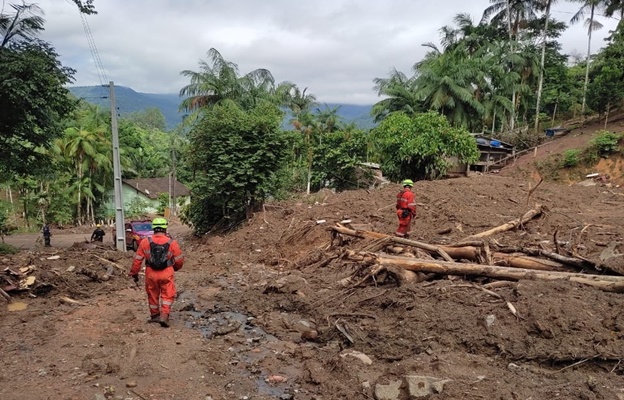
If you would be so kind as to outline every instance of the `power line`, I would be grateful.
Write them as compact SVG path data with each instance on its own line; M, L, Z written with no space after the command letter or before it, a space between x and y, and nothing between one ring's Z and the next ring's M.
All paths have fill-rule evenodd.
M102 86L106 85L108 83L108 79L103 65L95 42L89 25L87 20L84 14L80 13L82 23L89 46L94 62L99 79Z
M84 14L78 10L81 20L87 41L94 63L97 75L100 82L101 86L108 86L108 79L102 62L94 39L88 22ZM69 0L65 0L70 4L75 5Z
M567 14L577 14L577 12L566 11L558 10L551 10L551 12ZM601 14L595 13L594 16L597 16L612 19L617 20L621 20L618 18L613 16L609 16Z

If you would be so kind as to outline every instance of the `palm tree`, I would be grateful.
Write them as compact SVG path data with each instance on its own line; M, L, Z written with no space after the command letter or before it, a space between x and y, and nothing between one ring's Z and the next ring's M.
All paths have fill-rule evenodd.
M224 59L216 49L212 48L207 52L209 62L200 59L200 71L183 70L180 75L190 78L190 83L180 90L180 96L185 97L180 106L181 110L194 113L205 107L209 107L223 101L230 101L245 109L252 108L259 101L263 99L269 100L274 93L274 78L267 69L256 69L241 77L237 65Z
M284 82L279 84L276 90L276 96L280 105L287 107L293 115L293 121L298 121L303 114L309 112L317 104L315 95L307 92L308 88L301 89L295 84L288 82Z
M586 96L589 78L589 69L591 50L591 46L592 32L602 28L602 24L594 19L596 12L604 8L604 0L573 0L573 1L582 3L581 7L573 17L571 18L570 23L574 24L584 19L587 12L589 12L589 18L586 19L584 24L587 28L588 34L588 42L586 60L586 68L584 85L583 90L583 97L581 111L583 117L584 115L586 104Z
M422 100L426 109L437 111L447 116L451 124L458 126L474 127L473 119L482 115L484 111L483 105L478 101L478 88L477 83L483 70L483 58L466 59L460 52L447 52L436 55L431 51L428 57L414 66L417 76L415 82L415 97Z
M552 3L553 5L558 0L545 0L544 9L544 19L545 19L542 38L541 56L539 74L537 96L536 103L535 120L535 124L534 129L536 134L538 129L539 124L540 104L542 93L544 74L544 70L546 49L548 30L548 26L550 18L550 12Z
M380 121L392 112L404 112L407 114L414 114L424 110L422 102L415 94L415 87L414 85L415 77L408 78L404 73L394 69L388 78L374 78L375 89L379 96L383 96L386 98L373 105L371 113L376 123Z
M484 10L481 22L483 23L487 21L494 25L507 26L509 33L509 38L512 40L517 38L520 31L527 23L537 17L536 11L540 8L539 0L490 0L491 5Z
M611 17L617 13L619 13L619 17L620 21L618 25L618 28L624 18L624 0L606 0L605 16Z
M4 48L15 38L20 38L24 40L31 41L39 32L43 30L44 20L41 16L43 14L43 10L35 4L26 4L18 5L12 4L10 5L15 11L13 15L4 14L0 14L0 36L2 39L0 42L0 48Z

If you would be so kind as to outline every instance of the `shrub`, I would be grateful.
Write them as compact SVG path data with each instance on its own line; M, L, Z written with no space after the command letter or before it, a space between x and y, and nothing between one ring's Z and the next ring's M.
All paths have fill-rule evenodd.
M19 250L15 247L6 243L0 243L0 254L15 254L19 252Z
M590 143L591 147L595 149L600 156L605 156L617 152L619 148L618 142L623 137L620 135L612 132L606 131L601 131Z
M562 163L563 167L567 168L571 168L577 166L580 162L580 157L581 151L577 149L569 149L564 152L563 157Z
M125 215L129 218L138 218L143 217L147 214L147 210L151 204L144 200L139 197L134 197L130 202L125 204Z

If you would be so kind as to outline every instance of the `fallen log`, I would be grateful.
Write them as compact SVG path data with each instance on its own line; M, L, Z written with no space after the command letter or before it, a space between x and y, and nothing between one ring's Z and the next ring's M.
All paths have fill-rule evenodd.
M389 266L397 266L412 271L433 273L449 275L475 275L498 279L525 280L563 280L592 286L602 290L620 293L624 292L624 277L618 276L605 276L553 271L543 271L486 265L430 260L425 260L378 254L359 254L351 252L346 256L353 256L357 259L367 258L382 267Z
M526 256L525 254L509 254L501 252L496 252L492 255L494 261L500 260L503 261L506 266L516 268L520 268L547 271L567 271L571 273L572 269L558 262Z
M569 257L559 254L540 249L531 249L516 247L510 246L498 249L498 252L505 253L524 253L530 256L542 256L561 263L577 268L581 269L586 268L594 268L595 264L589 260L573 257Z
M542 206L538 204L535 208L525 213L522 217L486 231L472 235L468 236L465 240L470 240L476 238L481 238L490 236L499 233L507 231L514 229L519 226L524 224L537 216L541 215L542 211Z
M479 251L477 248L469 246L463 247L438 246L403 238L396 237L378 232L354 230L338 225L337 225L330 228L332 230L339 233L359 238L378 239L386 238L391 243L406 245L422 249L431 253L439 254L443 258L448 261L455 261L452 259L465 259L474 260L478 259Z

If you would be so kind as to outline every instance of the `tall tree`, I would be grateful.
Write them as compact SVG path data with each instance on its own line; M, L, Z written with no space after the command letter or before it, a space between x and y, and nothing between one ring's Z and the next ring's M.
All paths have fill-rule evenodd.
M541 52L539 75L538 84L534 128L536 134L538 129L539 124L540 104L542 94L544 75L544 67L545 63L546 49L548 30L548 26L550 19L550 15L551 5L557 1L555 0L544 0L544 25L542 37Z
M214 229L229 229L235 227L244 219L250 217L256 209L273 190L274 176L283 166L287 148L285 139L279 127L284 114L274 105L265 102L250 110L244 110L236 104L230 102L216 105L207 110L201 120L193 128L190 134L191 162L195 169L192 189L193 195L188 216L193 223L196 233L202 234Z
M15 42L20 41L32 42L44 28L43 10L35 4L24 4L18 5L10 3L10 7L14 10L13 14L0 14L0 34L3 38L0 42L0 48L6 47L11 41Z
M209 61L200 60L200 71L183 70L180 74L190 79L190 83L180 90L180 96L184 97L180 109L189 112L197 112L203 108L210 107L223 102L232 102L246 109L254 108L262 100L274 101L275 90L274 79L270 71L263 69L256 69L240 77L237 64L226 60L216 49L212 48L208 52Z
M1 36L0 59L0 124L0 171L23 173L33 172L36 168L45 168L44 155L42 148L49 147L53 140L61 135L63 131L62 120L76 107L65 86L72 82L74 70L62 66L53 47L47 43L34 39L34 35L43 28L43 22L35 7L23 5L13 7L14 13L0 15L0 32Z
M423 102L415 95L415 81L416 77L409 77L400 71L393 69L388 78L374 78L375 89L378 95L386 98L376 103L372 108L371 113L374 118L375 122L379 122L394 112L404 112L409 115L414 114L423 110Z
M582 3L581 8L574 15L569 22L574 24L584 19L588 12L589 16L584 23L587 29L588 35L588 40L586 60L586 68L584 85L583 90L583 97L581 111L583 118L585 112L587 91L589 79L590 62L591 52L591 46L592 32L603 27L603 26L600 22L595 20L596 12L602 10L604 7L604 0L574 0L572 1Z
M495 25L504 26L508 27L510 39L516 39L524 26L530 21L537 18L537 12L540 6L537 0L490 0L491 5L485 9L481 21L482 23L489 22Z

